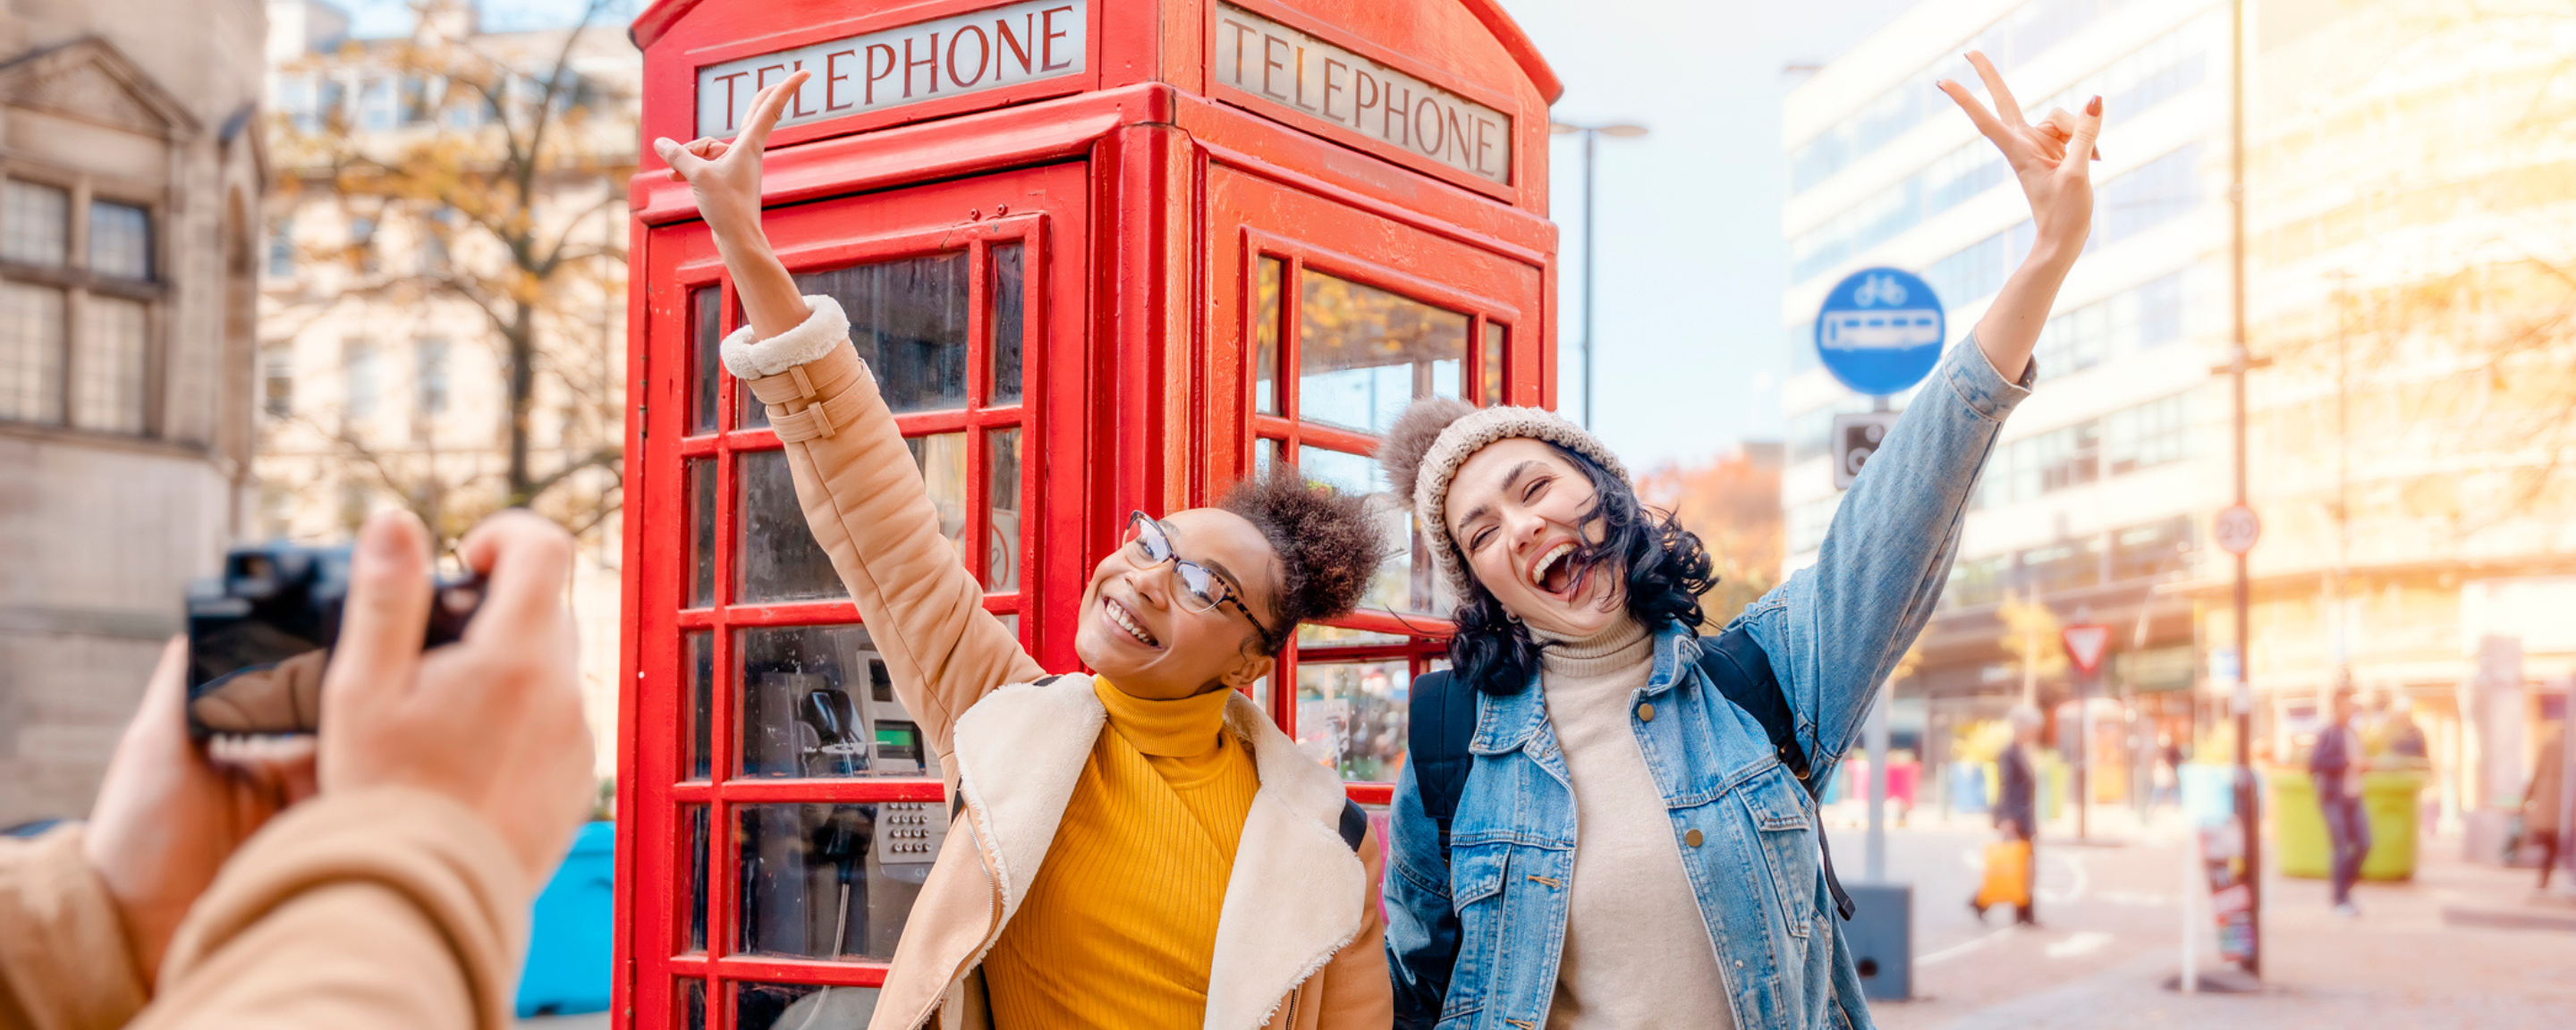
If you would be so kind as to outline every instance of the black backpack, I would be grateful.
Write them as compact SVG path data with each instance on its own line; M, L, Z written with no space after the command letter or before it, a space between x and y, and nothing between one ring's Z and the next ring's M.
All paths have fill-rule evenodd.
M1439 848L1445 865L1449 850L1450 827L1473 761L1469 748L1478 722L1478 692L1445 669L1417 677L1410 686L1409 758L1425 813L1435 824ZM1739 628L1700 641L1699 670L1720 693L1760 723L1780 760L1814 797L1822 786L1812 779L1808 757L1797 739L1792 711L1766 654L1745 630ZM1836 874L1823 828L1819 824L1814 831L1821 851L1824 876L1838 915L1848 922L1856 909Z

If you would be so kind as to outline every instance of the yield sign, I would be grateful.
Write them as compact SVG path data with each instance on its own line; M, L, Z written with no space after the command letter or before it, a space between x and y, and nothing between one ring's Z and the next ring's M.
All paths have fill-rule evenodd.
M2110 626L2094 623L2081 623L2065 626L2062 632L2064 647L2079 671L2087 676L2097 672L2106 653L2111 631Z

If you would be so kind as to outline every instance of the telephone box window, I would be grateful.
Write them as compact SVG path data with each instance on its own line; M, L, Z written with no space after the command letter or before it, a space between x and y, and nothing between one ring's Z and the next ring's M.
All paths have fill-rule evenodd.
M688 426L693 435L717 430L718 374L723 326L720 287L709 285L690 291L690 347L692 373L688 386L689 405Z
M1479 394L1479 404L1483 406L1500 405L1503 399L1505 328L1500 323L1485 322L1481 359L1481 388Z
M1258 260L1253 321L1255 345L1255 410L1265 414L1280 414L1280 400L1277 387L1280 361L1281 293L1284 276L1284 263L1277 257L1264 257Z
M689 893L686 917L687 935L684 951L688 953L704 953L706 944L707 892L708 883L706 862L709 828L708 806L701 804L682 805L681 822L684 829L682 839L687 848L683 862L689 873Z
M1300 406L1303 419L1374 434L1383 434L1415 397L1459 396L1468 318L1384 290L1308 269L1301 274Z
M1023 540L1020 517L1021 460L1020 431L1017 427L986 430L988 463L987 550L984 579L987 590L998 593L1018 590Z
M938 775L936 757L925 749L917 723L896 698L888 668L864 626L844 625L744 630L740 633L739 775L749 778L831 779L870 776L928 777Z
M878 995L877 988L755 983L737 983L733 1026L738 1030L804 1030L808 1028L865 1026L873 1013Z
M1412 673L1407 658L1357 662L1302 662L1297 669L1297 742L1302 751L1315 760L1334 767L1347 780L1381 782L1393 780L1405 753L1406 729L1409 724L1408 691Z
M683 738L687 746L683 763L689 779L702 780L709 778L712 760L713 686L714 673L713 634L707 630L692 630L683 635L683 661L690 683L690 703L684 714L687 720Z
M1024 347L1026 304L1027 300L1023 268L1024 244L1011 243L993 245L986 254L993 273L990 315L992 345L990 403L997 406L1021 403L1025 390Z
M690 572L689 607L702 608L714 604L717 480L714 458L687 459L684 470L689 500L690 543L689 566Z
M840 302L851 323L851 336L861 358L869 365L890 408L897 413L958 408L966 406L968 339L968 260L964 250L801 274L795 278L802 293L830 295Z
M846 589L804 519L784 450L739 453L735 469L740 491L735 557L737 602L781 602L845 598Z
M738 805L739 880L742 898L738 950L745 953L803 958L888 960L947 830L946 805L927 802L883 802L875 803L785 803Z
M676 985L680 1003L676 1007L678 1011L678 1030L706 1030L705 981L687 978Z

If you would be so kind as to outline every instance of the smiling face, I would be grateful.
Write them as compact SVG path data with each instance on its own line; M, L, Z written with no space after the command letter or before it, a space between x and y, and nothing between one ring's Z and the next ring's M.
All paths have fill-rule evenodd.
M1624 588L1617 569L1579 563L1583 548L1604 538L1605 521L1592 515L1597 499L1593 481L1557 448L1534 439L1508 438L1483 447L1459 466L1447 496L1445 518L1474 578L1510 612L1532 627L1572 639L1594 635L1623 617Z
M1167 561L1147 567L1139 545L1131 539L1096 565L1081 603L1074 649L1083 663L1131 696L1159 699L1187 698L1215 687L1237 688L1255 682L1271 670L1272 657L1260 653L1259 631L1234 604L1224 603L1196 612L1176 563ZM1210 569L1266 625L1277 625L1272 604L1280 574L1278 556L1259 529L1244 517L1222 509L1204 508L1175 512L1160 522L1177 556Z

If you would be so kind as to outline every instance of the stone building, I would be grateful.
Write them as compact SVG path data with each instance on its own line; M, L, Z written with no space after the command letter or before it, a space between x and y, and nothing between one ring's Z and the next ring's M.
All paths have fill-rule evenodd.
M265 16L256 0L9 0L0 7L0 823L86 813L105 763L166 638L178 632L185 582L213 569L225 544L244 531L251 472L256 255L266 164L258 126Z

